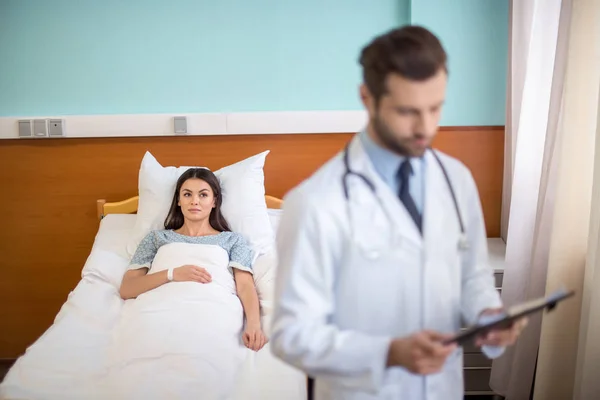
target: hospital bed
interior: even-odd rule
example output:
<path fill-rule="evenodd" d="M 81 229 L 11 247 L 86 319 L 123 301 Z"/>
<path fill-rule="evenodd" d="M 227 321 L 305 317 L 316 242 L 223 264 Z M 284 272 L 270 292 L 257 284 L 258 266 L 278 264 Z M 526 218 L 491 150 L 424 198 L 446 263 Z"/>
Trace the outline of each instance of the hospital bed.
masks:
<path fill-rule="evenodd" d="M 11 368 L 0 386 L 0 399 L 36 399 L 57 400 L 98 398 L 105 369 L 111 332 L 118 319 L 123 303 L 118 293 L 118 287 L 129 260 L 126 251 L 126 241 L 135 224 L 138 199 L 135 197 L 121 202 L 109 203 L 103 200 L 98 200 L 99 229 L 96 235 L 91 252 L 82 270 L 82 279 L 68 296 L 50 328 L 30 346 Z M 235 388 L 234 400 L 307 399 L 307 379 L 304 374 L 273 357 L 268 344 L 258 352 L 248 350 Z M 264 274 L 256 286 L 262 288 L 261 301 L 264 328 L 268 337 L 272 299 L 267 293 L 271 289 L 273 274 Z M 271 224 L 275 228 L 278 223 L 281 200 L 267 195 L 266 200 Z"/>

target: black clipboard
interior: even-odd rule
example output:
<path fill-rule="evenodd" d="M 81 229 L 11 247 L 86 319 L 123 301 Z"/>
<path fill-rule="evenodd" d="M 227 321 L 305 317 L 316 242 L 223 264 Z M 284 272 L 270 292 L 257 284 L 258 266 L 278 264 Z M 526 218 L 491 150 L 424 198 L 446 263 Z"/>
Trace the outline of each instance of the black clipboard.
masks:
<path fill-rule="evenodd" d="M 510 308 L 506 312 L 499 314 L 498 318 L 487 323 L 473 325 L 452 337 L 443 341 L 444 346 L 455 343 L 459 345 L 463 345 L 478 336 L 483 335 L 494 329 L 502 329 L 510 327 L 514 321 L 525 316 L 546 310 L 551 311 L 555 308 L 558 303 L 573 296 L 575 292 L 561 289 L 547 296 L 516 305 Z"/>

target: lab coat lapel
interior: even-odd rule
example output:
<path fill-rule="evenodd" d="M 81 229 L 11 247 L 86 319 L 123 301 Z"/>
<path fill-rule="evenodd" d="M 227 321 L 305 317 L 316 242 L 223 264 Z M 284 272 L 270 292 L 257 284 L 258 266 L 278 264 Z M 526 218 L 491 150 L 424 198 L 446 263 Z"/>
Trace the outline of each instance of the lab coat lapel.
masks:
<path fill-rule="evenodd" d="M 425 176 L 425 196 L 423 218 L 423 236 L 426 243 L 433 247 L 448 235 L 447 230 L 449 229 L 448 222 L 449 215 L 453 217 L 456 213 L 453 207 L 453 202 L 443 173 L 431 150 L 428 150 L 425 155 L 425 163 L 426 167 Z"/>
<path fill-rule="evenodd" d="M 420 232 L 406 209 L 400 201 L 397 194 L 393 192 L 389 186 L 383 181 L 376 171 L 362 145 L 357 134 L 353 139 L 349 149 L 350 161 L 350 169 L 364 175 L 374 184 L 376 193 L 379 197 L 387 215 L 393 220 L 389 221 L 397 228 L 395 231 L 405 238 L 410 240 L 416 244 L 421 245 L 423 241 Z M 363 182 L 358 182 L 361 186 L 362 190 L 354 190 L 352 194 L 360 192 L 360 198 L 367 202 L 367 197 L 370 204 L 376 200 Z"/>

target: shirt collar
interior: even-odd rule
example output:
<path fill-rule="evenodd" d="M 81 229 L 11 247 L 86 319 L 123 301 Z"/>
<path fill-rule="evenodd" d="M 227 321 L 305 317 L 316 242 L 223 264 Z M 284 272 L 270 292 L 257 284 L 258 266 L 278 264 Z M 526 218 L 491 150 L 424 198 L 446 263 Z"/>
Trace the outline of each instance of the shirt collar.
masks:
<path fill-rule="evenodd" d="M 368 156 L 376 171 L 385 182 L 392 187 L 394 187 L 397 177 L 398 170 L 401 164 L 406 158 L 386 149 L 374 142 L 367 132 L 364 130 L 359 133 L 359 137 L 364 148 Z M 419 163 L 414 158 L 411 162 L 413 169 L 416 173 Z"/>

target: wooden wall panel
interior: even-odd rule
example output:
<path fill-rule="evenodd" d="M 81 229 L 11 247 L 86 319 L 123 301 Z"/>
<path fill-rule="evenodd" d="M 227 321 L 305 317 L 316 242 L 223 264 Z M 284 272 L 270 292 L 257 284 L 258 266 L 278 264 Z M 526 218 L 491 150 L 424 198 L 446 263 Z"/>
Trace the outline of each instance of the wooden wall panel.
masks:
<path fill-rule="evenodd" d="M 488 237 L 500 237 L 503 177 L 504 164 L 504 127 L 453 127 L 443 129 L 437 136 L 433 146 L 442 151 L 461 160 L 470 169 L 479 190 Z"/>
<path fill-rule="evenodd" d="M 137 175 L 141 158 L 146 150 L 151 151 L 163 165 L 204 165 L 216 169 L 270 148 L 265 167 L 267 193 L 280 197 L 309 175 L 344 146 L 353 134 L 323 134 L 295 135 L 259 135 L 76 139 L 0 140 L 0 219 L 3 223 L 0 235 L 0 358 L 16 357 L 48 327 L 68 294 L 76 285 L 98 228 L 95 201 L 100 198 L 115 201 L 137 194 Z M 481 196 L 489 236 L 499 236 L 502 181 L 504 131 L 503 127 L 443 128 L 435 142 L 436 147 L 459 158 L 473 171 Z"/>

